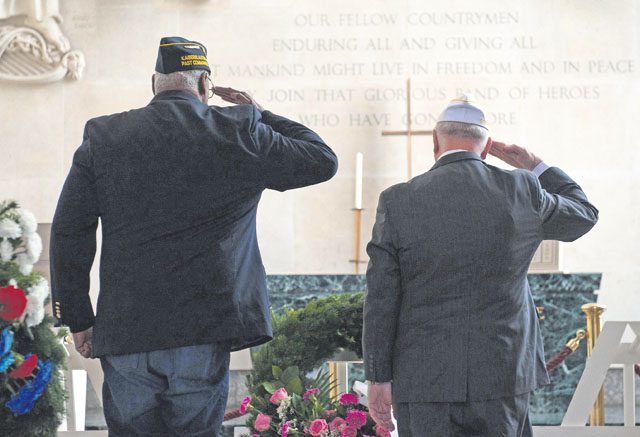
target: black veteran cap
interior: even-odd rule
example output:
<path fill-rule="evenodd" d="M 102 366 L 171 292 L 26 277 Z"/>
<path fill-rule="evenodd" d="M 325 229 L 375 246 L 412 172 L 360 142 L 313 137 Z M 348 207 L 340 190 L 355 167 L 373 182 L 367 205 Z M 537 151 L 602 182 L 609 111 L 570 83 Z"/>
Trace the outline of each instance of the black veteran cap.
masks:
<path fill-rule="evenodd" d="M 200 43 L 187 40 L 181 37 L 163 37 L 160 42 L 155 70 L 160 73 L 168 74 L 180 71 L 199 70 L 204 70 L 211 73 L 206 57 L 207 53 L 205 46 Z"/>

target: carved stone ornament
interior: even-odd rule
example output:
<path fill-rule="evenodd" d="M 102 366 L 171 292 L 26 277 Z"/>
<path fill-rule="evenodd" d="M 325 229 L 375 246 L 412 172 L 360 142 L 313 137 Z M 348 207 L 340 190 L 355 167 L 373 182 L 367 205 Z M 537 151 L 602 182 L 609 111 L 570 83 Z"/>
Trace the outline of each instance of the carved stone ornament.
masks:
<path fill-rule="evenodd" d="M 82 76 L 85 64 L 84 54 L 77 50 L 70 50 L 68 39 L 63 35 L 60 25 L 62 19 L 60 15 L 57 0 L 20 0 L 14 1 L 0 0 L 0 81 L 19 83 L 47 83 L 61 80 L 67 77 L 78 81 Z"/>

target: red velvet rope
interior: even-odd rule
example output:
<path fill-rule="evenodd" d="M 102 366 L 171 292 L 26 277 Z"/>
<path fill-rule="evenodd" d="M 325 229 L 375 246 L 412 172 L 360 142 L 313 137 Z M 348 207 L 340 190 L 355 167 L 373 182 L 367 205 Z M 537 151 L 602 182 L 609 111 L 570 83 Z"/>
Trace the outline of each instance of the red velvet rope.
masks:
<path fill-rule="evenodd" d="M 227 421 L 233 419 L 243 416 L 248 413 L 240 413 L 240 409 L 236 409 L 225 412 L 223 421 Z"/>
<path fill-rule="evenodd" d="M 547 371 L 551 371 L 558 367 L 573 351 L 568 347 L 566 346 L 565 345 L 558 355 L 548 362 L 546 363 L 546 367 Z"/>

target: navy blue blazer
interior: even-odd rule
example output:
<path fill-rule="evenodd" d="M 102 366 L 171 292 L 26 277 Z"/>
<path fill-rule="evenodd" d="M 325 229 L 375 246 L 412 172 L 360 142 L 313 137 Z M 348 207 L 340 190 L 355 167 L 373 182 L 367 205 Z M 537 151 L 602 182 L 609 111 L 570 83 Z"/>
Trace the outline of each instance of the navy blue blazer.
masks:
<path fill-rule="evenodd" d="M 75 333 L 93 326 L 93 356 L 131 353 L 222 341 L 231 343 L 234 351 L 268 341 L 272 335 L 265 273 L 256 237 L 256 209 L 264 188 L 283 191 L 329 180 L 337 170 L 337 157 L 316 133 L 302 125 L 267 111 L 260 113 L 251 105 L 224 107 L 207 106 L 188 92 L 171 91 L 158 94 L 146 107 L 90 120 L 85 127 L 83 142 L 74 155 L 72 166 L 63 188 L 52 225 L 50 257 L 54 314 Z M 95 318 L 89 297 L 89 273 L 95 255 L 98 218 L 102 227 L 102 249 L 100 263 L 100 288 Z"/>

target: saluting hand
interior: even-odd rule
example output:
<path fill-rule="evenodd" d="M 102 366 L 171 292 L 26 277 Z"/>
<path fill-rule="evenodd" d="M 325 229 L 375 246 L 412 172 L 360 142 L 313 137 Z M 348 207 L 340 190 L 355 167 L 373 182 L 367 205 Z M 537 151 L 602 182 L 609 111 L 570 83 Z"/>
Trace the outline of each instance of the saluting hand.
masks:
<path fill-rule="evenodd" d="M 259 104 L 246 92 L 241 91 L 228 87 L 221 87 L 215 86 L 213 90 L 214 95 L 217 95 L 227 102 L 235 104 L 251 104 L 254 106 L 261 112 L 265 109 Z"/>
<path fill-rule="evenodd" d="M 504 143 L 496 141 L 493 141 L 489 153 L 490 154 L 510 165 L 517 168 L 529 170 L 533 170 L 542 160 L 538 157 L 524 148 L 514 144 L 508 145 Z"/>
<path fill-rule="evenodd" d="M 92 326 L 88 329 L 77 333 L 72 333 L 75 349 L 85 358 L 91 358 L 92 348 Z"/>
<path fill-rule="evenodd" d="M 367 396 L 369 412 L 372 418 L 376 423 L 389 431 L 393 431 L 395 428 L 392 419 L 391 406 L 392 408 L 392 392 L 391 383 L 384 383 L 380 384 L 369 384 Z"/>

